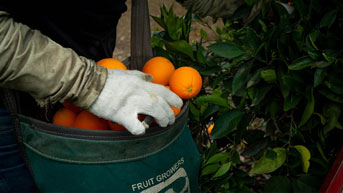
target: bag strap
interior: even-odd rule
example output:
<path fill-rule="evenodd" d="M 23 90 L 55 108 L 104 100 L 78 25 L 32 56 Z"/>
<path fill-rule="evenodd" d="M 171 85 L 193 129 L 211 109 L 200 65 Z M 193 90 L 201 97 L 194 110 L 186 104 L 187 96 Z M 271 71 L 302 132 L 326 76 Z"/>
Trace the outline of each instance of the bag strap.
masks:
<path fill-rule="evenodd" d="M 132 0 L 131 19 L 131 46 L 130 44 L 131 58 L 129 69 L 142 70 L 143 66 L 149 59 L 153 57 L 153 53 L 151 41 L 151 35 L 149 15 L 148 0 Z"/>
<path fill-rule="evenodd" d="M 18 99 L 18 95 L 12 90 L 5 88 L 0 88 L 0 95 L 2 99 L 3 103 L 3 104 L 6 109 L 12 116 L 20 112 L 19 104 L 17 103 Z"/>
<path fill-rule="evenodd" d="M 23 140 L 20 127 L 20 122 L 18 117 L 18 113 L 21 113 L 21 108 L 19 102 L 18 104 L 19 98 L 19 94 L 15 91 L 10 89 L 4 88 L 0 88 L 0 95 L 2 99 L 2 102 L 5 108 L 9 113 L 12 119 L 12 123 L 16 134 L 17 143 L 21 153 L 26 166 L 27 166 L 29 173 L 33 180 L 33 171 L 26 153 L 24 143 L 23 145 Z M 40 192 L 36 186 L 36 183 L 35 185 L 35 192 L 40 193 Z"/>

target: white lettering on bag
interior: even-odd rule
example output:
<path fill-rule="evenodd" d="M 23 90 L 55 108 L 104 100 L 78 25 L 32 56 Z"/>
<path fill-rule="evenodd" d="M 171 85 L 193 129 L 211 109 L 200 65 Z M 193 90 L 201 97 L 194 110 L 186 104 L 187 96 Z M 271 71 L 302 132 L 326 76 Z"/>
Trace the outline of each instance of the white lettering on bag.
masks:
<path fill-rule="evenodd" d="M 173 185 L 177 180 L 180 185 L 180 181 L 183 186 L 180 192 L 181 193 L 189 193 L 190 191 L 189 180 L 185 169 L 181 167 L 184 163 L 184 159 L 182 156 L 171 168 L 161 174 L 157 175 L 156 177 L 150 178 L 141 182 L 130 185 L 133 192 L 138 191 L 142 193 L 175 193 L 174 188 L 173 190 Z"/>
<path fill-rule="evenodd" d="M 164 181 L 141 192 L 142 193 L 176 193 L 176 192 L 173 187 L 173 182 L 175 182 L 177 180 L 182 179 L 184 183 L 184 184 L 183 188 L 177 193 L 190 193 L 190 189 L 189 180 L 186 172 L 184 168 L 179 168 L 171 177 Z"/>

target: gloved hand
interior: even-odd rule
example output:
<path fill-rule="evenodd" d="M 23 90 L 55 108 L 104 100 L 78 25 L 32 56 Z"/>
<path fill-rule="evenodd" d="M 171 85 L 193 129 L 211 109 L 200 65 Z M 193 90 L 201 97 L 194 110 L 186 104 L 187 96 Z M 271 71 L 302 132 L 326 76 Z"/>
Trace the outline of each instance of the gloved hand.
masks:
<path fill-rule="evenodd" d="M 180 108 L 183 102 L 179 97 L 168 89 L 161 85 L 151 83 L 152 79 L 152 76 L 139 71 L 108 70 L 108 75 L 104 87 L 99 96 L 89 110 L 100 117 L 116 122 L 124 126 L 130 132 L 135 135 L 145 134 L 145 128 L 142 123 L 138 119 L 138 114 L 143 114 L 152 116 L 160 126 L 165 127 L 168 125 L 173 124 L 175 120 L 174 114 L 170 107 L 171 106 Z"/>

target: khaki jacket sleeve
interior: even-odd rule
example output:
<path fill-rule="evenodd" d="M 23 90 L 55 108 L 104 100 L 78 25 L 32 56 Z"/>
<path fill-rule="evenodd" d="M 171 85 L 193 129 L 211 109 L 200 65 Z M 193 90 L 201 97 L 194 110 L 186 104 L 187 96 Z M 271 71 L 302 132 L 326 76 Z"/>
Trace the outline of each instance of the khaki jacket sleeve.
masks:
<path fill-rule="evenodd" d="M 51 103 L 69 101 L 83 108 L 89 108 L 101 92 L 106 80 L 107 72 L 105 68 L 96 65 L 94 61 L 78 55 L 72 49 L 64 48 L 38 31 L 30 29 L 28 26 L 15 22 L 8 13 L 0 11 L 0 86 L 26 92 L 33 96 L 41 106 Z"/>

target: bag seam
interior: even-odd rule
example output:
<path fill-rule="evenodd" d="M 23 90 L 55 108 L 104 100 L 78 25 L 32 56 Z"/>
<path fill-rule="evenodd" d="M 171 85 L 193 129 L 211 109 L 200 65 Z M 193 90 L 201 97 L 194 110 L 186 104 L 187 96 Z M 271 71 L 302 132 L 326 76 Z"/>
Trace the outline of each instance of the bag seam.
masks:
<path fill-rule="evenodd" d="M 48 159 L 49 159 L 62 162 L 66 162 L 72 164 L 89 164 L 87 165 L 96 164 L 103 164 L 118 163 L 130 161 L 133 161 L 145 158 L 153 155 L 162 151 L 168 147 L 177 140 L 184 131 L 186 127 L 185 125 L 178 134 L 168 143 L 161 148 L 153 152 L 130 158 L 116 160 L 98 161 L 95 162 L 91 161 L 79 161 L 61 158 L 49 155 L 38 150 L 27 143 L 24 142 L 24 145 L 31 150 L 36 153 Z"/>

